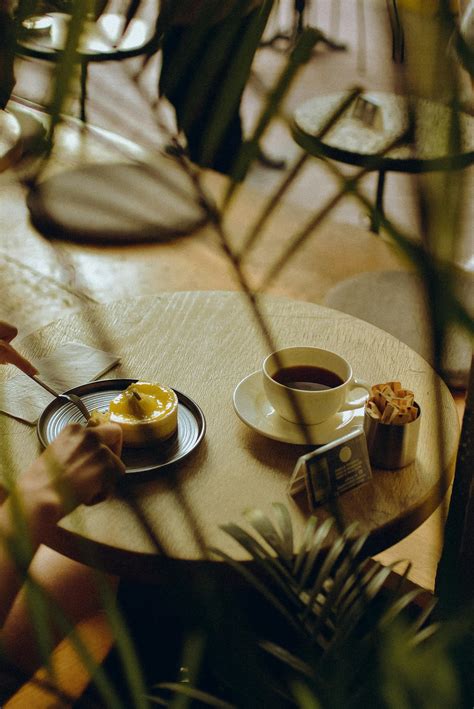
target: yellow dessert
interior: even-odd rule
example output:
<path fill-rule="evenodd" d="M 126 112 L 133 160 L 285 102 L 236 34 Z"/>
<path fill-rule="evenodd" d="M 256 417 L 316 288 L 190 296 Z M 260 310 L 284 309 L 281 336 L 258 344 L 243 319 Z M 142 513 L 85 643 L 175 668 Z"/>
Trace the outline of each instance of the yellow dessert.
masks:
<path fill-rule="evenodd" d="M 108 411 L 104 412 L 96 411 L 92 412 L 91 421 L 92 425 L 108 421 L 117 423 L 122 427 L 124 445 L 137 447 L 160 441 L 165 441 L 176 432 L 178 423 L 178 400 L 175 392 L 168 387 L 155 383 L 137 382 L 132 384 L 110 402 Z"/>

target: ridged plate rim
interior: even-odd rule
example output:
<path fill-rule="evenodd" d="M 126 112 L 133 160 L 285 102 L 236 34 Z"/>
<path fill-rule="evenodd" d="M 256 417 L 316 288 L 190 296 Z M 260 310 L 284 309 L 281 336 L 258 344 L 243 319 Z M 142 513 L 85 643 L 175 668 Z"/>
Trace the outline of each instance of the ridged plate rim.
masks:
<path fill-rule="evenodd" d="M 172 386 L 178 398 L 179 405 L 187 409 L 195 421 L 197 436 L 190 446 L 183 451 L 167 460 L 141 468 L 126 469 L 127 479 L 148 477 L 155 472 L 161 472 L 175 465 L 190 455 L 199 445 L 204 437 L 206 430 L 206 421 L 203 411 L 195 401 Z M 66 395 L 70 393 L 82 396 L 95 392 L 122 391 L 131 384 L 142 380 L 127 378 L 99 380 L 65 390 Z M 39 418 L 36 429 L 39 441 L 44 448 L 53 441 L 47 435 L 47 425 L 51 418 L 52 414 L 65 406 L 71 406 L 69 400 L 63 400 L 59 397 L 49 403 Z"/>

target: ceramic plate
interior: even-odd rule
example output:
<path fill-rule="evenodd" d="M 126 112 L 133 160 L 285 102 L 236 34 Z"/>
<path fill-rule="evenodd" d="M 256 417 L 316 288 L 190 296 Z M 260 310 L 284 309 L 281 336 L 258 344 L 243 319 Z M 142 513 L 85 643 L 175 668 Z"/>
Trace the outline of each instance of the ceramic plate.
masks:
<path fill-rule="evenodd" d="M 322 423 L 303 427 L 285 420 L 278 415 L 267 399 L 263 389 L 262 374 L 260 370 L 248 376 L 239 383 L 234 392 L 233 399 L 234 408 L 239 418 L 248 426 L 259 433 L 269 438 L 283 442 L 295 444 L 304 444 L 322 445 L 339 438 L 342 434 L 363 426 L 364 408 L 340 412 Z"/>
<path fill-rule="evenodd" d="M 145 446 L 139 449 L 125 448 L 122 457 L 128 475 L 144 477 L 155 472 L 160 472 L 184 459 L 198 446 L 205 434 L 206 425 L 203 412 L 194 401 L 175 389 L 178 399 L 178 432 L 168 442 L 155 446 Z M 37 431 L 41 443 L 45 446 L 52 442 L 69 423 L 85 423 L 84 418 L 75 405 L 65 399 L 57 398 L 49 404 L 42 414 L 38 422 Z M 73 393 L 81 397 L 89 410 L 98 409 L 104 411 L 108 408 L 108 403 L 137 379 L 113 379 L 95 381 L 69 390 L 68 393 Z"/>

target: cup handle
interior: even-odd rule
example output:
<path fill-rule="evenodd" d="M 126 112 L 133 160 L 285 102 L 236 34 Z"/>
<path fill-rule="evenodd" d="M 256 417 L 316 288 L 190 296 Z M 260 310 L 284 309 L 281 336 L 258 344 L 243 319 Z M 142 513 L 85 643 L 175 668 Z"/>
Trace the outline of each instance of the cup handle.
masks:
<path fill-rule="evenodd" d="M 370 385 L 366 382 L 357 378 L 353 378 L 349 385 L 350 390 L 357 388 L 361 388 L 365 389 L 367 393 L 357 399 L 349 401 L 345 401 L 340 410 L 350 410 L 359 408 L 363 406 L 367 400 L 371 393 L 371 389 Z"/>

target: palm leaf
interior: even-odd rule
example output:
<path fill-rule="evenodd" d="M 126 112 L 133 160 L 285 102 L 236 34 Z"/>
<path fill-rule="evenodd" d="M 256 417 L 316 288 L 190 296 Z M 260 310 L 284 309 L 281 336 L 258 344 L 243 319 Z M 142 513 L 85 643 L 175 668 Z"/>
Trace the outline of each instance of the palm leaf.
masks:
<path fill-rule="evenodd" d="M 168 682 L 170 683 L 161 683 L 155 686 L 161 689 L 166 689 L 185 696 L 190 699 L 194 699 L 211 707 L 215 707 L 217 709 L 236 709 L 235 705 L 233 705 L 218 698 L 208 693 L 186 684 L 176 683 Z M 152 702 L 155 701 L 155 697 L 151 696 L 149 698 Z M 157 701 L 156 703 L 161 703 L 161 701 Z M 165 706 L 169 706 L 168 702 Z"/>
<path fill-rule="evenodd" d="M 425 592 L 425 589 L 418 588 L 408 592 L 391 604 L 380 620 L 380 627 L 382 628 L 390 625 L 392 621 L 400 615 L 401 611 L 413 603 L 413 601 Z"/>
<path fill-rule="evenodd" d="M 107 677 L 102 667 L 98 666 L 76 629 L 62 611 L 53 598 L 49 596 L 41 586 L 30 576 L 26 574 L 25 583 L 28 595 L 28 606 L 35 635 L 38 643 L 43 664 L 49 671 L 52 680 L 43 687 L 51 694 L 61 696 L 62 690 L 55 687 L 53 668 L 50 661 L 52 651 L 55 645 L 51 636 L 51 623 L 60 629 L 63 635 L 67 636 L 72 646 L 75 650 L 83 665 L 94 679 L 102 699 L 110 709 L 123 709 L 124 706 Z"/>
<path fill-rule="evenodd" d="M 351 525 L 326 549 L 325 542 L 334 522 L 328 519 L 318 526 L 315 516 L 308 519 L 300 549 L 293 555 L 293 564 L 287 565 L 289 547 L 282 544 L 282 538 L 293 539 L 291 520 L 280 508 L 279 513 L 284 520 L 284 531 L 281 535 L 267 516 L 256 510 L 247 511 L 246 517 L 250 519 L 254 530 L 268 545 L 268 549 L 236 524 L 223 527 L 250 555 L 257 568 L 267 573 L 263 579 L 254 575 L 246 565 L 232 560 L 225 554 L 217 550 L 212 550 L 229 563 L 263 594 L 284 617 L 305 634 L 308 640 L 319 647 L 319 652 L 332 656 L 341 651 L 363 619 L 373 611 L 373 604 L 398 561 L 388 567 L 372 562 L 367 569 L 367 558 L 359 558 L 366 543 L 367 535 L 354 536 L 358 525 Z M 402 575 L 399 592 L 395 594 L 395 600 L 380 610 L 379 617 L 373 616 L 367 627 L 375 627 L 381 631 L 398 617 L 411 604 L 419 592 L 402 594 L 401 587 L 404 577 Z M 414 637 L 429 616 L 430 609 L 425 609 L 408 628 L 406 637 Z M 371 654 L 370 642 L 360 654 Z M 405 576 L 409 571 L 409 564 L 404 571 Z"/>
<path fill-rule="evenodd" d="M 378 574 L 382 573 L 384 577 L 383 582 L 388 578 L 395 565 L 395 563 L 382 568 L 378 562 L 370 565 L 366 572 L 361 566 L 357 571 L 357 575 L 353 574 L 348 577 L 344 586 L 341 591 L 338 608 L 338 612 L 342 615 L 354 602 L 360 592 L 360 588 L 366 589 L 372 581 Z"/>
<path fill-rule="evenodd" d="M 272 642 L 264 640 L 260 642 L 260 647 L 277 659 L 284 663 L 302 675 L 312 679 L 315 677 L 315 672 L 313 667 L 309 664 L 283 647 Z"/>
<path fill-rule="evenodd" d="M 55 79 L 51 101 L 49 106 L 50 122 L 47 139 L 48 153 L 52 150 L 56 128 L 60 121 L 65 102 L 69 94 L 75 74 L 75 68 L 78 64 L 78 54 L 77 50 L 84 27 L 84 23 L 90 6 L 89 0 L 75 0 L 71 20 L 68 24 L 68 31 L 65 46 L 57 63 Z"/>
<path fill-rule="evenodd" d="M 297 576 L 307 556 L 307 551 L 311 540 L 314 536 L 317 524 L 317 517 L 313 515 L 309 517 L 309 518 L 306 524 L 302 543 L 300 549 L 296 555 L 293 567 L 293 574 Z"/>
<path fill-rule="evenodd" d="M 303 32 L 299 39 L 297 44 L 292 52 L 289 60 L 274 88 L 268 97 L 257 125 L 251 138 L 242 148 L 232 173 L 234 184 L 230 186 L 225 198 L 225 204 L 228 203 L 235 189 L 235 182 L 240 182 L 244 177 L 249 167 L 256 157 L 260 140 L 272 119 L 278 112 L 280 106 L 299 68 L 308 61 L 314 47 L 321 37 L 321 32 L 307 27 Z"/>
<path fill-rule="evenodd" d="M 294 544 L 293 529 L 290 515 L 287 507 L 281 503 L 273 503 L 272 508 L 277 519 L 280 530 L 280 534 L 284 550 L 284 554 L 290 559 L 292 559 L 294 554 Z"/>
<path fill-rule="evenodd" d="M 441 627 L 438 623 L 431 623 L 430 625 L 420 630 L 414 635 L 408 639 L 408 645 L 415 646 L 420 644 L 431 638 L 437 634 Z"/>
<path fill-rule="evenodd" d="M 284 546 L 282 538 L 269 518 L 258 509 L 254 508 L 245 511 L 244 514 L 251 525 L 274 551 L 278 554 L 286 561 L 291 559 L 291 551 L 288 556 L 287 546 Z"/>
<path fill-rule="evenodd" d="M 357 578 L 355 577 L 354 589 L 352 595 L 346 599 L 343 610 L 338 613 L 338 628 L 343 628 L 346 635 L 359 621 L 361 616 L 367 608 L 367 603 L 377 597 L 385 582 L 391 573 L 391 568 L 380 566 L 376 573 L 367 584 L 362 587 L 357 583 Z"/>
<path fill-rule="evenodd" d="M 334 580 L 324 597 L 324 601 L 319 609 L 314 622 L 311 626 L 311 631 L 313 636 L 317 636 L 329 618 L 331 617 L 331 627 L 334 628 L 334 618 L 337 612 L 338 600 L 347 580 L 348 575 L 354 571 L 357 566 L 357 557 L 367 538 L 367 534 L 354 540 L 351 544 L 345 557 L 336 572 Z"/>
<path fill-rule="evenodd" d="M 293 588 L 291 582 L 291 576 L 281 561 L 267 552 L 262 545 L 244 530 L 233 524 L 228 524 L 221 527 L 222 530 L 226 532 L 246 550 L 251 556 L 257 567 L 265 574 L 269 575 L 278 588 L 286 597 L 293 607 L 297 609 L 302 607 L 302 603 L 298 595 Z"/>
<path fill-rule="evenodd" d="M 212 553 L 226 562 L 234 569 L 252 586 L 261 593 L 264 598 L 286 619 L 290 626 L 300 634 L 305 630 L 294 613 L 289 611 L 284 604 L 272 590 L 251 571 L 247 567 L 245 563 L 237 562 L 225 553 L 216 548 L 211 548 Z"/>
<path fill-rule="evenodd" d="M 292 684 L 292 692 L 296 699 L 299 706 L 305 709 L 322 709 L 322 705 L 310 688 L 300 681 L 294 681 Z"/>
<path fill-rule="evenodd" d="M 147 709 L 146 690 L 146 686 L 138 657 L 129 633 L 124 623 L 116 604 L 110 603 L 107 607 L 107 613 L 112 629 L 125 677 L 133 699 L 135 709 Z"/>
<path fill-rule="evenodd" d="M 202 660 L 205 642 L 205 639 L 201 633 L 191 633 L 186 640 L 182 661 L 181 672 L 184 668 L 187 674 L 186 679 L 181 681 L 178 686 L 182 686 L 185 682 L 188 687 L 196 686 L 199 670 Z M 186 709 L 190 704 L 190 695 L 178 691 L 175 694 L 171 703 L 168 703 L 171 709 Z"/>
<path fill-rule="evenodd" d="M 315 566 L 315 563 L 321 551 L 322 547 L 328 536 L 333 526 L 334 522 L 333 518 L 328 518 L 318 527 L 315 533 L 313 542 L 311 544 L 306 555 L 301 577 L 299 583 L 299 588 L 300 590 L 305 587 L 309 577 Z"/>
<path fill-rule="evenodd" d="M 307 617 L 311 611 L 314 601 L 322 589 L 323 585 L 328 577 L 333 573 L 338 562 L 345 549 L 345 541 L 342 537 L 338 537 L 333 543 L 324 559 L 322 564 L 317 574 L 316 579 L 312 587 L 309 591 L 306 611 L 303 617 Z"/>
<path fill-rule="evenodd" d="M 46 667 L 54 680 L 54 669 L 51 663 L 51 653 L 55 646 L 48 605 L 43 595 L 38 587 L 27 578 L 25 582 L 24 587 L 26 592 L 29 615 L 36 640 L 42 664 Z"/>

